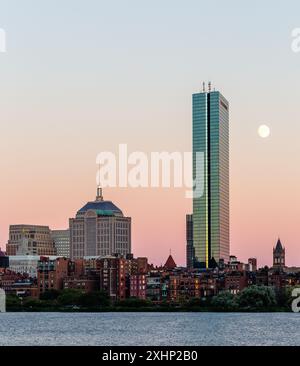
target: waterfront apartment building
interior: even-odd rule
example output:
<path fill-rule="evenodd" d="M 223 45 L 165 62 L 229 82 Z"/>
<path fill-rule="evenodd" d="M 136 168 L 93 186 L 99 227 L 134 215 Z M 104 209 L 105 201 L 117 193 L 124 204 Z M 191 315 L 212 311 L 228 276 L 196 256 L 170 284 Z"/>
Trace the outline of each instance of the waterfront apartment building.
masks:
<path fill-rule="evenodd" d="M 227 263 L 229 259 L 229 104 L 219 91 L 211 91 L 209 86 L 209 90 L 194 94 L 192 98 L 193 134 L 193 178 L 196 183 L 193 200 L 193 243 L 192 258 L 193 268 L 209 268 L 213 267 L 222 259 Z M 188 258 L 188 263 L 192 260 Z"/>
<path fill-rule="evenodd" d="M 128 255 L 127 257 L 126 255 L 126 260 L 125 264 L 126 268 L 126 275 L 142 274 L 146 274 L 148 271 L 148 258 L 144 257 L 133 258 L 133 255 Z"/>
<path fill-rule="evenodd" d="M 100 270 L 100 289 L 106 292 L 112 301 L 126 299 L 126 259 L 121 257 L 112 256 L 108 256 L 99 260 Z"/>
<path fill-rule="evenodd" d="M 56 247 L 57 256 L 62 257 L 70 258 L 70 233 L 69 229 L 65 229 L 67 230 L 51 230 L 51 236 L 54 243 L 55 249 Z"/>
<path fill-rule="evenodd" d="M 135 274 L 130 276 L 129 287 L 130 285 L 130 297 L 132 297 L 142 299 L 146 299 L 146 291 L 147 275 L 145 274 Z"/>
<path fill-rule="evenodd" d="M 120 209 L 111 202 L 103 199 L 101 188 L 98 188 L 96 200 L 88 203 L 77 212 L 76 217 L 69 220 L 70 236 L 70 254 L 72 259 L 88 257 L 107 256 L 117 254 L 125 256 L 131 253 L 131 217 L 125 217 Z"/>
<path fill-rule="evenodd" d="M 21 255 L 30 255 L 47 256 L 56 255 L 56 251 L 51 234 L 50 230 L 48 226 L 30 225 L 10 225 L 9 230 L 9 238 L 8 242 L 6 246 L 6 251 L 8 256 Z"/>
<path fill-rule="evenodd" d="M 39 294 L 43 293 L 50 290 L 59 290 L 63 289 L 64 279 L 70 276 L 70 274 L 74 272 L 74 263 L 69 260 L 70 259 L 64 258 L 58 258 L 53 260 L 49 258 L 45 257 L 40 259 L 37 265 L 38 293 Z"/>

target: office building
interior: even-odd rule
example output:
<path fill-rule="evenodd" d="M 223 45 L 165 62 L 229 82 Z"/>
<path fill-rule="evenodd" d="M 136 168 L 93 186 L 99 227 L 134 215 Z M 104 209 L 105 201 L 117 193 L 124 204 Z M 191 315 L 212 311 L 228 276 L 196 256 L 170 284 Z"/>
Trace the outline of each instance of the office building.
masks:
<path fill-rule="evenodd" d="M 193 267 L 200 268 L 209 268 L 214 267 L 221 259 L 228 263 L 229 257 L 229 104 L 219 91 L 211 91 L 209 85 L 209 90 L 194 94 L 192 99 L 193 107 L 193 178 L 196 183 L 193 200 Z"/>
<path fill-rule="evenodd" d="M 69 219 L 70 235 L 70 240 L 71 258 L 74 259 L 88 257 L 100 257 L 117 254 L 125 256 L 131 253 L 131 217 L 125 217 L 120 209 L 111 202 L 103 199 L 101 188 L 98 188 L 96 200 L 89 202 L 78 211 L 75 218 Z"/>
<path fill-rule="evenodd" d="M 51 235 L 50 230 L 48 226 L 30 225 L 10 225 L 9 232 L 9 239 L 6 247 L 6 251 L 8 256 L 21 255 L 37 255 L 39 256 L 56 255 L 56 251 L 54 245 Z"/>
<path fill-rule="evenodd" d="M 56 249 L 57 256 L 62 257 L 70 258 L 70 233 L 69 229 L 65 229 L 67 230 L 51 230 L 51 236 L 54 243 L 54 245 Z"/>
<path fill-rule="evenodd" d="M 189 214 L 187 215 L 186 216 L 186 261 L 187 267 L 188 269 L 192 269 L 194 264 L 193 261 L 194 256 L 193 237 L 193 215 Z"/>

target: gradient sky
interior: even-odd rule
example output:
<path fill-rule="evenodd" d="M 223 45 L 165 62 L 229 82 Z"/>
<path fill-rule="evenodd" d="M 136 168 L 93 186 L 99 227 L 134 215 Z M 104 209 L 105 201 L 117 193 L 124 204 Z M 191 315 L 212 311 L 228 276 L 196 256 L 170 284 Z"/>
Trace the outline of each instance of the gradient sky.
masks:
<path fill-rule="evenodd" d="M 1 187 L 0 246 L 4 249 L 8 236 L 8 224 L 26 223 L 45 224 L 53 228 L 65 228 L 78 209 L 95 196 L 96 154 L 104 150 L 116 151 L 119 143 L 127 143 L 130 151 L 191 151 L 191 94 L 200 90 L 203 80 L 211 82 L 230 101 L 231 252 L 244 261 L 251 256 L 256 256 L 260 265 L 271 264 L 272 248 L 279 235 L 286 248 L 288 265 L 300 265 L 300 234 L 299 230 L 300 208 L 300 122 L 300 55 L 291 51 L 291 31 L 300 25 L 300 1 L 275 2 L 271 1 L 182 1 L 168 0 L 136 1 L 50 0 L 38 1 L 0 0 L 0 27 L 5 29 L 7 36 L 7 54 L 0 53 L 0 159 Z M 177 264 L 185 264 L 185 214 L 191 211 L 191 200 L 185 198 L 183 189 L 105 189 L 104 198 L 113 200 L 133 221 L 133 250 L 136 255 L 144 255 L 157 264 L 163 263 L 171 250 Z M 257 128 L 263 122 L 271 127 L 271 137 L 264 140 L 258 137 Z"/>

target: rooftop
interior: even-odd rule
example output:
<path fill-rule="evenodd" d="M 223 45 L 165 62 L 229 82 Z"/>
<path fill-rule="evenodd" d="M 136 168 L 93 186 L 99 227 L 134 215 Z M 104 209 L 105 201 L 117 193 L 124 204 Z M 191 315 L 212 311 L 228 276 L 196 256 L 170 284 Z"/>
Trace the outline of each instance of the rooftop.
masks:
<path fill-rule="evenodd" d="M 107 201 L 103 199 L 102 192 L 102 190 L 99 186 L 97 189 L 97 195 L 95 201 L 91 201 L 85 204 L 82 208 L 78 210 L 77 215 L 81 215 L 86 213 L 89 210 L 95 211 L 98 216 L 123 216 L 123 214 L 121 210 L 113 203 L 111 201 Z"/>

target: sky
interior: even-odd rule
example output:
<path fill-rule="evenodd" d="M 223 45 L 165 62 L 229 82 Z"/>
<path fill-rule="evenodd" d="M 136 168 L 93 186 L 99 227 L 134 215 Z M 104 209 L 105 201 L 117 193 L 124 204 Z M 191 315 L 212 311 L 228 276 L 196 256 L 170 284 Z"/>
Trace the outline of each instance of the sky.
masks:
<path fill-rule="evenodd" d="M 68 220 L 88 201 L 94 199 L 96 188 L 96 155 L 103 151 L 117 151 L 119 143 L 127 143 L 129 151 L 143 151 L 148 154 L 153 151 L 191 151 L 192 136 L 191 95 L 201 90 L 203 81 L 209 81 L 230 101 L 230 210 L 231 252 L 244 262 L 249 257 L 257 257 L 259 265 L 271 264 L 273 247 L 279 235 L 286 250 L 287 265 L 300 265 L 300 236 L 299 229 L 300 207 L 300 146 L 299 141 L 300 127 L 299 98 L 300 54 L 291 51 L 292 29 L 300 27 L 300 1 L 275 2 L 271 1 L 195 1 L 158 0 L 147 1 L 51 0 L 0 1 L 0 28 L 5 29 L 7 53 L 0 53 L 0 206 L 0 246 L 4 249 L 7 241 L 9 224 L 23 223 L 49 225 L 52 229 L 68 227 Z M 111 200 L 132 218 L 132 245 L 135 256 L 149 256 L 150 263 L 163 264 L 171 251 L 177 264 L 185 264 L 185 215 L 193 210 L 191 199 L 185 198 L 185 188 L 105 188 L 103 198 Z M 262 124 L 267 124 L 271 130 L 270 138 L 261 139 L 256 130 Z"/>

